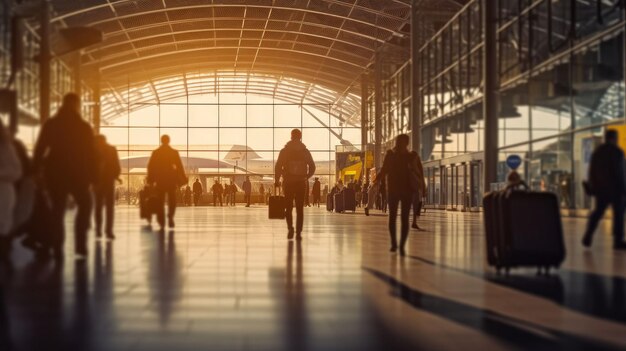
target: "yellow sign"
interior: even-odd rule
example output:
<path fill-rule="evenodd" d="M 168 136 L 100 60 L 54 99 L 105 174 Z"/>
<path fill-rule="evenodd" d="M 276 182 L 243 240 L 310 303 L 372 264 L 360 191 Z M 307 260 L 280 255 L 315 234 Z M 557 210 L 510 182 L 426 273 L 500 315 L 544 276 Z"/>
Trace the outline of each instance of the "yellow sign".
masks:
<path fill-rule="evenodd" d="M 614 125 L 616 126 L 611 126 L 610 125 L 609 130 L 613 130 L 617 131 L 618 135 L 618 145 L 622 150 L 622 151 L 626 152 L 626 125 Z"/>

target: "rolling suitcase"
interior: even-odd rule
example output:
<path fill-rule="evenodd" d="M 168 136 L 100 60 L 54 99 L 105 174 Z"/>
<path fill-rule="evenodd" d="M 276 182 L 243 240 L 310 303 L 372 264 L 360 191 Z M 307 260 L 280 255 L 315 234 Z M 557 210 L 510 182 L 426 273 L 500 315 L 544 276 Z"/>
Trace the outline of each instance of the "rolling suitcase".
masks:
<path fill-rule="evenodd" d="M 335 194 L 334 195 L 334 210 L 336 213 L 340 213 L 344 212 L 344 199 L 343 192 L 339 192 Z"/>
<path fill-rule="evenodd" d="M 343 192 L 344 211 L 350 211 L 355 212 L 356 210 L 356 196 L 355 191 L 354 189 L 346 188 Z"/>
<path fill-rule="evenodd" d="M 483 216 L 486 236 L 485 237 L 487 257 L 488 264 L 494 267 L 497 263 L 497 252 L 498 248 L 497 241 L 497 235 L 498 230 L 496 224 L 496 197 L 500 194 L 496 192 L 490 192 L 483 197 Z"/>
<path fill-rule="evenodd" d="M 566 257 L 558 199 L 554 193 L 519 191 L 509 189 L 505 191 L 486 195 L 484 200 L 485 220 L 488 263 L 493 266 L 499 271 L 503 268 L 508 272 L 509 268 L 517 267 L 532 266 L 545 269 L 546 274 L 550 267 L 558 268 Z"/>
<path fill-rule="evenodd" d="M 268 216 L 269 219 L 285 219 L 286 203 L 285 197 L 281 195 L 276 195 L 276 194 L 269 197 Z"/>
<path fill-rule="evenodd" d="M 334 209 L 334 195 L 332 194 L 328 194 L 326 197 L 326 205 L 327 211 L 332 212 Z"/>

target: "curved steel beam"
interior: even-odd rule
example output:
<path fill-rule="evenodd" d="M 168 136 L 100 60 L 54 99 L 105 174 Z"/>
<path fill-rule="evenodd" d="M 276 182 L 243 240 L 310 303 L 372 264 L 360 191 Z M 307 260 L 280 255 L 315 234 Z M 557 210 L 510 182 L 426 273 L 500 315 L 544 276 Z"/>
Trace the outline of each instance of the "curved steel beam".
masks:
<path fill-rule="evenodd" d="M 222 49 L 225 48 L 195 48 L 193 49 L 188 49 L 150 55 L 140 57 L 130 60 L 121 61 L 101 66 L 101 70 L 105 70 L 122 65 L 130 64 L 149 59 L 153 59 L 172 55 L 176 55 L 193 52 L 210 51 Z M 249 46 L 239 46 L 240 49 L 247 49 L 254 50 L 258 49 L 262 51 L 273 51 L 295 53 L 301 54 L 307 56 L 320 57 L 318 58 L 328 59 L 332 61 L 354 67 L 360 70 L 364 70 L 368 67 L 344 60 L 319 54 L 298 50 L 279 48 L 261 48 Z"/>
<path fill-rule="evenodd" d="M 120 52 L 114 55 L 108 55 L 98 59 L 99 61 L 110 60 L 114 60 L 118 57 L 122 57 L 130 53 L 134 53 L 139 54 L 143 51 L 148 51 L 157 49 L 161 47 L 169 46 L 179 44 L 190 44 L 204 42 L 208 40 L 212 42 L 228 41 L 232 41 L 237 38 L 216 38 L 212 39 L 194 39 L 171 42 L 144 46 L 130 50 Z M 326 46 L 302 42 L 295 40 L 267 39 L 262 39 L 263 42 L 285 43 L 296 44 L 303 46 L 309 46 L 313 48 L 324 49 L 329 48 Z M 197 49 L 251 49 L 251 48 L 263 50 L 269 48 L 263 47 L 235 45 L 231 46 L 198 47 Z M 344 55 L 353 57 L 357 59 L 365 60 L 363 57 L 347 51 L 334 49 Z M 281 49 L 285 51 L 304 53 L 309 51 L 286 49 Z M 326 55 L 325 58 L 333 59 L 334 57 Z M 177 54 L 180 50 L 175 51 L 168 51 Z M 123 45 L 127 42 L 122 42 L 117 45 Z M 346 63 L 350 61 L 341 60 Z"/>
<path fill-rule="evenodd" d="M 308 13 L 324 17 L 328 17 L 340 19 L 355 23 L 386 32 L 390 34 L 402 35 L 403 33 L 399 31 L 379 26 L 370 22 L 331 13 L 308 9 L 283 6 L 247 4 L 204 4 L 200 5 L 189 5 L 167 8 L 149 10 L 131 14 L 119 15 L 105 19 L 91 22 L 90 24 L 93 26 L 104 24 L 114 21 L 118 21 L 128 19 L 139 16 L 158 14 L 184 10 L 192 10 L 211 8 L 245 8 L 266 9 L 281 10 Z M 397 20 L 399 22 L 405 22 L 405 19 L 401 18 L 393 17 L 393 20 Z M 53 23 L 57 21 L 56 17 L 52 22 Z"/>
<path fill-rule="evenodd" d="M 205 55 L 199 56 L 185 57 L 183 61 L 179 58 L 175 58 L 159 61 L 158 71 L 165 71 L 170 70 L 180 74 L 181 68 L 192 69 L 198 69 L 206 71 L 213 71 L 223 69 L 233 69 L 232 55 L 213 56 L 214 59 L 220 57 L 220 60 L 214 60 L 206 62 L 198 61 L 200 59 L 205 58 Z M 308 72 L 315 73 L 308 77 L 313 77 L 317 70 L 308 67 L 319 62 L 292 58 L 285 62 L 278 62 L 274 63 L 266 62 L 258 64 L 262 67 L 274 67 L 278 69 L 270 72 L 273 74 L 285 72 L 285 68 L 293 69 L 299 72 Z M 357 73 L 336 67 L 331 67 L 334 73 L 329 73 L 323 72 L 324 75 L 328 75 L 334 77 L 345 78 L 346 81 L 352 81 Z M 118 75 L 128 75 L 127 71 L 131 70 L 135 73 L 138 73 L 130 68 L 123 70 L 109 70 L 108 72 Z M 342 76 L 337 76 L 334 72 L 341 72 Z M 150 64 L 148 67 L 151 71 L 155 71 Z M 242 72 L 248 72 L 248 69 L 241 69 Z M 338 79 L 331 80 L 336 84 Z M 208 66 L 215 67 L 209 70 Z M 126 78 L 124 78 L 124 84 L 126 84 Z M 193 63 L 185 63 L 191 61 Z"/>
<path fill-rule="evenodd" d="M 262 64 L 257 66 L 261 69 L 254 69 L 260 74 L 266 74 L 274 78 L 283 75 L 297 79 L 302 81 L 309 82 L 312 76 L 308 72 L 315 72 L 298 66 L 275 64 L 269 64 Z M 175 68 L 166 68 L 158 70 L 152 70 L 150 74 L 148 72 L 138 75 L 130 76 L 133 81 L 137 81 L 136 77 L 140 77 L 139 81 L 140 80 L 146 81 L 152 77 L 170 76 L 182 74 L 180 70 L 186 70 L 187 73 L 194 73 L 189 71 L 190 69 L 200 70 L 207 72 L 224 71 L 226 68 L 210 68 L 203 64 L 189 64 L 178 66 Z M 326 89 L 336 91 L 336 89 L 344 90 L 352 78 L 348 77 L 340 77 L 326 72 L 317 74 L 319 78 L 321 74 L 320 82 L 324 82 L 320 86 L 326 86 Z M 115 85 L 126 86 L 128 82 L 128 77 L 121 77 Z M 114 79 L 104 80 L 114 83 Z M 241 70 L 239 71 L 248 73 L 248 70 Z M 232 65 L 226 69 L 232 70 Z M 120 73 L 120 75 L 128 75 L 125 73 Z"/>
<path fill-rule="evenodd" d="M 271 8 L 283 10 L 296 10 L 328 15 L 328 13 L 307 8 L 297 7 L 263 5 L 241 4 L 225 4 L 227 3 L 218 4 L 197 5 L 187 5 L 161 9 L 162 10 L 184 10 L 205 7 L 240 7 L 263 8 Z M 110 1 L 106 4 L 97 5 L 67 13 L 53 17 L 51 22 L 53 23 L 65 20 L 69 18 L 100 9 L 106 8 L 110 8 L 114 9 L 114 5 L 136 1 L 134 0 L 119 0 L 117 1 Z M 322 0 L 322 1 L 345 7 L 351 7 L 353 6 L 358 9 L 387 19 L 401 21 L 405 19 L 387 13 L 356 4 L 354 5 L 332 0 Z M 342 18 L 346 18 L 344 16 L 332 14 L 333 17 Z M 150 11 L 145 11 L 140 14 L 150 13 Z"/>
<path fill-rule="evenodd" d="M 85 55 L 96 53 L 101 50 L 111 48 L 117 45 L 126 44 L 131 44 L 145 40 L 154 39 L 162 37 L 170 37 L 173 35 L 199 33 L 205 33 L 225 31 L 252 32 L 259 32 L 280 33 L 297 34 L 303 36 L 333 41 L 352 46 L 375 53 L 374 48 L 361 45 L 345 40 L 338 39 L 334 37 L 316 34 L 312 33 L 291 31 L 286 30 L 266 29 L 267 30 L 248 28 L 241 28 L 237 29 L 233 28 L 215 28 L 213 29 L 198 29 L 178 31 L 145 36 L 117 42 L 104 45 L 100 45 L 90 49 L 83 50 Z M 253 38 L 243 38 L 247 40 L 259 40 L 266 41 L 269 39 Z M 120 31 L 110 34 L 110 36 L 123 34 L 124 31 Z M 215 38 L 206 38 L 203 40 L 215 40 Z M 106 41 L 106 35 L 105 36 L 105 43 Z"/>

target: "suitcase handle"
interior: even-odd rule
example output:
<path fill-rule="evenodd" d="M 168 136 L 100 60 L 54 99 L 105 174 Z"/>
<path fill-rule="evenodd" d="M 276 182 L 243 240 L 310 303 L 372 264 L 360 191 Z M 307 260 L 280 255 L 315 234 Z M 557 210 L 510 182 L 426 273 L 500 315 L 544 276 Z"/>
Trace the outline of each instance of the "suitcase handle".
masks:
<path fill-rule="evenodd" d="M 282 195 L 282 184 L 278 186 L 275 185 L 274 188 L 274 194 L 275 196 L 279 195 Z M 278 194 L 277 192 L 278 189 Z"/>

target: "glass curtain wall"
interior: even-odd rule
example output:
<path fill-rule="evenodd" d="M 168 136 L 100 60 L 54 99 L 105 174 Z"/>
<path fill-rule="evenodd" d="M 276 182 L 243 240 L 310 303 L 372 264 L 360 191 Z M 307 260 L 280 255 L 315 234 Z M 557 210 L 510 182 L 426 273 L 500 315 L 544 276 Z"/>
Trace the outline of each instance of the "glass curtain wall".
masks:
<path fill-rule="evenodd" d="M 29 150 L 33 149 L 39 129 L 39 64 L 34 59 L 39 52 L 39 36 L 36 29 L 29 21 L 22 21 L 20 25 L 21 38 L 20 37 L 23 61 L 22 67 L 17 73 L 9 89 L 16 90 L 18 94 L 19 118 L 18 138 L 23 141 Z M 7 88 L 11 73 L 11 51 L 13 50 L 12 31 L 10 2 L 0 2 L 0 14 L 5 14 L 0 17 L 0 84 Z M 59 107 L 64 95 L 74 90 L 75 76 L 70 67 L 62 58 L 56 58 L 51 61 L 51 83 L 50 87 L 51 101 L 50 111 L 53 116 Z M 82 98 L 84 102 L 83 118 L 92 123 L 93 115 L 93 92 L 90 86 L 82 83 Z M 8 122 L 8 116 L 2 116 L 4 123 Z"/>
<path fill-rule="evenodd" d="M 589 208 L 590 199 L 585 196 L 580 185 L 586 177 L 590 153 L 601 141 L 604 130 L 612 125 L 624 123 L 624 65 L 623 10 L 619 1 L 580 1 L 556 0 L 522 1 L 500 0 L 499 5 L 499 44 L 501 97 L 499 125 L 500 166 L 499 171 L 500 181 L 504 181 L 507 171 L 504 161 L 509 154 L 518 154 L 525 160 L 521 170 L 530 186 L 535 190 L 555 192 L 563 208 Z"/>
<path fill-rule="evenodd" d="M 500 181 L 504 181 L 508 170 L 504 162 L 508 156 L 514 154 L 521 156 L 524 161 L 520 171 L 533 189 L 556 192 L 563 208 L 588 208 L 590 201 L 580 190 L 580 183 L 586 176 L 590 153 L 601 140 L 604 130 L 612 125 L 625 123 L 624 106 L 624 9 L 620 0 L 572 1 L 568 0 L 497 0 L 498 12 L 498 75 L 500 79 L 500 105 L 498 125 L 499 159 L 498 172 Z M 448 188 L 455 178 L 450 172 L 458 168 L 457 156 L 470 154 L 474 168 L 480 169 L 480 153 L 483 149 L 482 91 L 483 87 L 482 56 L 484 36 L 481 6 L 488 0 L 473 0 L 466 5 L 421 48 L 419 60 L 422 101 L 422 156 L 428 167 L 429 200 L 441 205 L 449 205 L 458 189 Z M 434 176 L 446 165 L 446 174 Z"/>
<path fill-rule="evenodd" d="M 121 160 L 124 184 L 117 189 L 119 203 L 136 203 L 138 191 L 143 187 L 147 164 L 151 152 L 159 146 L 161 135 L 168 134 L 171 139 L 171 145 L 179 151 L 191 183 L 198 177 L 205 189 L 210 188 L 217 180 L 223 184 L 233 182 L 240 188 L 246 175 L 251 176 L 256 203 L 262 201 L 258 192 L 262 183 L 267 192 L 273 188 L 274 164 L 280 150 L 290 138 L 290 131 L 299 127 L 303 133 L 303 141 L 311 152 L 317 167 L 316 175 L 322 183 L 322 187 L 333 187 L 336 178 L 335 147 L 341 143 L 338 136 L 356 146 L 360 139 L 360 128 L 343 126 L 330 112 L 330 105 L 285 103 L 271 98 L 259 97 L 253 95 L 220 93 L 213 95 L 200 95 L 157 103 L 128 104 L 126 112 L 120 111 L 119 117 L 107 121 L 101 128 L 101 132 L 118 150 Z"/>
<path fill-rule="evenodd" d="M 419 55 L 419 68 L 422 81 L 421 87 L 423 124 L 422 133 L 422 157 L 424 161 L 432 161 L 482 150 L 482 131 L 484 127 L 482 119 L 482 50 L 483 45 L 482 36 L 476 33 L 482 33 L 480 1 L 471 1 L 429 41 L 421 49 Z"/>

